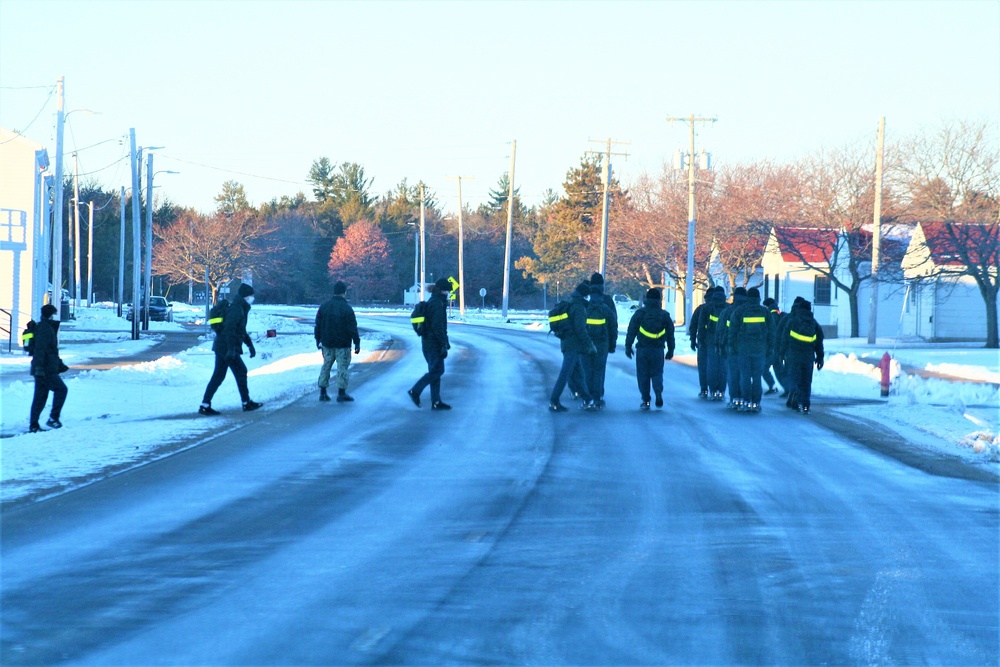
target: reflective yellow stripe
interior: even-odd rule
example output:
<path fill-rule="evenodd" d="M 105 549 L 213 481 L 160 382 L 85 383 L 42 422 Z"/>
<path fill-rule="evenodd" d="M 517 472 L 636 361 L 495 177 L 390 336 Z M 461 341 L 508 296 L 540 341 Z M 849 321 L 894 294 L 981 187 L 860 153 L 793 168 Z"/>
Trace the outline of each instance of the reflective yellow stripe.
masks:
<path fill-rule="evenodd" d="M 644 335 L 650 338 L 656 339 L 662 337 L 665 333 L 665 329 L 655 334 L 649 332 L 640 326 L 639 331 L 642 335 Z"/>
<path fill-rule="evenodd" d="M 709 315 L 710 320 L 713 322 L 718 322 L 719 319 L 718 316 L 714 315 Z"/>
<path fill-rule="evenodd" d="M 216 324 L 220 324 L 224 321 L 222 317 L 217 317 L 219 318 L 212 318 L 207 321 L 211 325 Z"/>
<path fill-rule="evenodd" d="M 790 336 L 798 340 L 809 343 L 815 342 L 816 338 L 815 334 L 811 336 L 806 336 L 798 333 L 793 330 L 790 330 Z"/>
<path fill-rule="evenodd" d="M 603 325 L 606 323 L 606 319 L 589 319 L 589 317 L 586 321 L 586 324 L 591 325 Z"/>
<path fill-rule="evenodd" d="M 410 321 L 414 324 L 424 323 L 426 317 L 420 316 L 416 317 L 412 317 Z"/>
<path fill-rule="evenodd" d="M 22 341 L 26 342 L 34 337 L 34 333 L 26 333 L 22 335 Z"/>
<path fill-rule="evenodd" d="M 558 321 L 565 319 L 568 319 L 568 313 L 564 313 L 562 314 L 561 314 L 549 317 L 549 319 L 550 323 Z"/>
<path fill-rule="evenodd" d="M 744 317 L 742 321 L 746 324 L 747 323 L 765 323 L 767 320 L 763 317 Z"/>

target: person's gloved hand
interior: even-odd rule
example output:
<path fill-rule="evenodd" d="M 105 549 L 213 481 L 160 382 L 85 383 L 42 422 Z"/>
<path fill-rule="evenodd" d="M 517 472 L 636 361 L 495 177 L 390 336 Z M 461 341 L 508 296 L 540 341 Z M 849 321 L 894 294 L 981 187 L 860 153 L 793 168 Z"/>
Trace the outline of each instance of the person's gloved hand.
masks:
<path fill-rule="evenodd" d="M 824 361 L 822 357 L 818 358 L 816 363 L 817 369 L 818 370 L 822 370 L 822 369 L 824 365 Z"/>
<path fill-rule="evenodd" d="M 256 355 L 256 351 L 254 346 L 253 343 L 248 343 L 249 354 L 250 358 L 254 358 Z"/>
<path fill-rule="evenodd" d="M 697 351 L 697 344 L 696 342 L 692 342 L 690 346 L 692 351 Z"/>
<path fill-rule="evenodd" d="M 316 348 L 319 350 L 323 349 L 322 348 L 322 344 L 320 341 L 316 341 Z"/>
<path fill-rule="evenodd" d="M 354 346 L 354 354 L 359 354 L 361 349 L 359 344 Z"/>
<path fill-rule="evenodd" d="M 670 360 L 672 359 L 674 354 L 673 350 L 669 350 L 666 354 L 665 356 L 665 360 Z"/>
<path fill-rule="evenodd" d="M 625 350 L 625 354 L 628 359 L 632 359 L 633 357 L 633 349 L 630 347 L 626 347 Z"/>
<path fill-rule="evenodd" d="M 448 346 L 443 346 L 440 352 L 440 356 L 442 359 L 447 358 L 448 354 Z"/>

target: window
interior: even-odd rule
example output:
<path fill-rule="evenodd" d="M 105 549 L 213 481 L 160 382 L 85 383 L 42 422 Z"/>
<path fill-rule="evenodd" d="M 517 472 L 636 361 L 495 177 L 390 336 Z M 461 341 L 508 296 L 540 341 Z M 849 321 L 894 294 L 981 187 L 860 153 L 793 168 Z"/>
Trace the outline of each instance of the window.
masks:
<path fill-rule="evenodd" d="M 814 281 L 814 304 L 819 305 L 830 305 L 831 301 L 831 282 L 829 277 L 823 276 L 815 276 Z"/>

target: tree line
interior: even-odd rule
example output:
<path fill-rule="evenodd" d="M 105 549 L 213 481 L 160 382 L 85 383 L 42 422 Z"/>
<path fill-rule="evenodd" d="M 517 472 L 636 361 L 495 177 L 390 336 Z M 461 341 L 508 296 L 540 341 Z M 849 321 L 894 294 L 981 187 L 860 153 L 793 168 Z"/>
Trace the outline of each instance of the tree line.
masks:
<path fill-rule="evenodd" d="M 240 183 L 228 180 L 216 198 L 217 210 L 207 214 L 162 201 L 154 213 L 153 273 L 172 298 L 185 298 L 188 283 L 204 284 L 207 266 L 212 296 L 222 282 L 252 272 L 259 301 L 314 304 L 326 299 L 336 279 L 350 283 L 354 301 L 401 303 L 403 290 L 414 284 L 414 256 L 423 188 L 428 279 L 457 275 L 458 233 L 456 215 L 445 215 L 431 188 L 404 180 L 387 192 L 376 194 L 362 164 L 318 157 L 307 171 L 312 196 L 301 193 L 253 206 Z M 791 163 L 759 161 L 697 172 L 696 286 L 709 287 L 708 255 L 716 239 L 732 287 L 752 274 L 760 238 L 776 226 L 843 229 L 851 240 L 852 281 L 835 285 L 851 297 L 867 278 L 875 189 L 875 137 L 869 142 L 820 150 Z M 985 122 L 953 121 L 886 145 L 882 213 L 883 224 L 910 224 L 923 221 L 976 222 L 996 226 L 1000 212 L 1000 157 L 991 125 Z M 603 198 L 600 156 L 586 155 L 564 175 L 561 192 L 547 191 L 540 204 L 529 207 L 514 193 L 511 289 L 511 306 L 541 308 L 543 290 L 551 300 L 597 270 Z M 637 295 L 649 287 L 684 283 L 686 270 L 688 202 L 686 175 L 666 168 L 659 174 L 644 174 L 627 189 L 613 179 L 609 189 L 608 279 L 615 291 Z M 463 211 L 466 296 L 487 288 L 487 306 L 500 303 L 508 202 L 508 174 L 503 173 L 483 204 Z M 117 278 L 118 206 L 106 206 L 95 220 L 95 288 L 109 294 Z M 113 200 L 120 196 L 92 184 L 81 188 L 81 200 Z M 981 276 L 996 297 L 996 251 L 987 257 Z M 131 231 L 126 230 L 126 262 L 131 262 Z"/>

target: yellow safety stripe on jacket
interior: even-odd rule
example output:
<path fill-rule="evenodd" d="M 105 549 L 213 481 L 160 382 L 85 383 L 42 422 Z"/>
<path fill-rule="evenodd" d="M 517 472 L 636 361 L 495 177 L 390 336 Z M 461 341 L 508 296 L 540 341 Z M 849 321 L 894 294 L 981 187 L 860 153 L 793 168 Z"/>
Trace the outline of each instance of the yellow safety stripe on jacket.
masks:
<path fill-rule="evenodd" d="M 606 319 L 593 319 L 589 318 L 585 321 L 587 325 L 593 325 L 597 326 L 606 324 Z"/>
<path fill-rule="evenodd" d="M 745 324 L 761 323 L 765 323 L 766 321 L 765 317 L 744 317 L 742 321 Z"/>
<path fill-rule="evenodd" d="M 31 332 L 27 333 L 22 334 L 22 340 L 25 345 L 29 340 L 33 338 L 35 334 Z"/>
<path fill-rule="evenodd" d="M 216 317 L 218 318 L 211 318 L 208 320 L 208 324 L 211 325 L 220 324 L 222 323 L 224 318 L 220 317 Z"/>
<path fill-rule="evenodd" d="M 563 313 L 558 315 L 550 316 L 549 318 L 550 324 L 564 319 L 568 319 L 569 315 L 568 313 Z"/>
<path fill-rule="evenodd" d="M 646 330 L 640 326 L 639 331 L 641 334 L 650 338 L 655 339 L 662 337 L 665 333 L 665 329 L 655 334 L 650 332 Z"/>
<path fill-rule="evenodd" d="M 710 320 L 713 322 L 718 322 L 719 318 L 718 316 L 714 315 L 709 315 Z"/>
<path fill-rule="evenodd" d="M 411 319 L 411 323 L 416 324 L 424 323 L 425 321 L 425 317 L 423 316 L 418 316 L 416 317 L 412 317 Z"/>
<path fill-rule="evenodd" d="M 817 338 L 815 334 L 811 336 L 807 336 L 800 334 L 793 330 L 789 331 L 791 337 L 797 340 L 799 340 L 807 343 L 811 343 L 815 342 Z"/>

